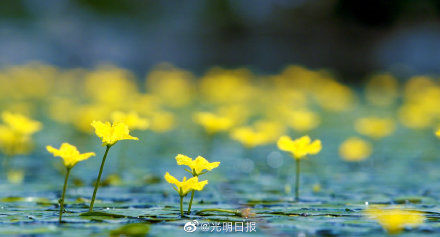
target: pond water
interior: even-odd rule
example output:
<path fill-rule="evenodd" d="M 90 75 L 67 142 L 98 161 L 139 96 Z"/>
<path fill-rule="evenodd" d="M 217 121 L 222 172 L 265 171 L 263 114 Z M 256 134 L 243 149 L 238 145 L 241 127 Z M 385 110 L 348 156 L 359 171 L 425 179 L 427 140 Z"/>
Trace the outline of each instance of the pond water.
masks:
<path fill-rule="evenodd" d="M 351 131 L 339 128 L 330 123 L 339 121 L 341 117 L 328 115 L 327 125 L 310 135 L 323 140 L 323 151 L 302 161 L 300 201 L 294 201 L 293 189 L 295 164 L 293 159 L 281 152 L 273 145 L 247 149 L 221 136 L 214 137 L 209 144 L 197 135 L 185 133 L 186 139 L 175 140 L 183 135 L 177 132 L 161 135 L 146 132 L 138 134 L 140 143 L 120 141 L 110 153 L 103 176 L 105 185 L 99 189 L 93 215 L 86 215 L 93 188 L 92 183 L 96 175 L 104 148 L 99 145 L 99 140 L 92 136 L 79 137 L 78 141 L 94 145 L 93 150 L 97 151 L 97 156 L 74 167 L 67 191 L 63 224 L 58 224 L 59 200 L 64 174 L 45 167 L 54 164 L 59 167 L 61 161 L 52 157 L 43 150 L 32 156 L 19 156 L 14 158 L 12 165 L 27 171 L 24 182 L 20 184 L 13 184 L 3 181 L 1 185 L 0 214 L 0 235 L 89 235 L 146 234 L 165 236 L 197 235 L 204 236 L 208 233 L 225 234 L 223 233 L 286 236 L 378 236 L 387 235 L 378 223 L 366 217 L 362 211 L 372 205 L 395 205 L 401 208 L 420 211 L 426 216 L 425 222 L 417 228 L 407 228 L 401 235 L 406 236 L 434 235 L 440 231 L 439 188 L 440 174 L 436 160 L 438 143 L 435 136 L 400 128 L 393 135 L 376 144 L 374 154 L 366 160 L 355 164 L 343 162 L 336 154 L 340 138 Z M 196 193 L 191 215 L 179 216 L 179 196 L 162 177 L 167 170 L 177 177 L 188 176 L 182 167 L 175 165 L 174 156 L 178 153 L 195 155 L 201 154 L 211 161 L 221 161 L 220 167 L 200 177 L 210 181 L 205 190 Z M 251 214 L 247 218 L 229 213 L 212 211 L 198 214 L 201 209 L 217 209 L 238 210 L 250 207 Z M 197 219 L 198 229 L 192 233 L 184 232 L 184 224 Z M 229 223 L 233 229 L 222 228 Z M 183 206 L 190 200 L 187 195 Z"/>

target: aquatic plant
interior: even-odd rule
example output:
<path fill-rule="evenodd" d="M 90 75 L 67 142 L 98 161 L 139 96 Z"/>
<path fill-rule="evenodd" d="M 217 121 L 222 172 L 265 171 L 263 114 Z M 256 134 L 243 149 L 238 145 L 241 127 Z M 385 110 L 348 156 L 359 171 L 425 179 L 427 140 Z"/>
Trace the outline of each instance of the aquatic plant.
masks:
<path fill-rule="evenodd" d="M 167 172 L 166 173 L 164 177 L 167 182 L 171 184 L 173 184 L 177 187 L 173 187 L 178 193 L 180 197 L 180 212 L 182 217 L 184 215 L 183 210 L 183 198 L 191 191 L 195 190 L 199 191 L 203 190 L 204 186 L 208 184 L 208 180 L 200 181 L 200 183 L 197 176 L 188 179 L 184 177 L 181 182 Z"/>
<path fill-rule="evenodd" d="M 105 162 L 109 151 L 112 146 L 121 140 L 138 140 L 138 138 L 130 135 L 128 126 L 125 124 L 116 122 L 112 124 L 110 122 L 92 121 L 91 126 L 95 129 L 95 133 L 102 141 L 102 145 L 106 147 L 105 153 L 104 153 L 98 175 L 95 185 L 90 205 L 89 212 L 93 212 L 93 207 L 97 191 L 100 184 L 101 177 Z"/>
<path fill-rule="evenodd" d="M 193 177 L 197 177 L 213 169 L 218 167 L 220 164 L 220 162 L 208 162 L 204 157 L 200 156 L 193 160 L 193 159 L 187 156 L 180 154 L 178 154 L 175 158 L 177 162 L 178 165 L 184 165 L 188 166 L 191 170 L 185 169 L 185 170 L 193 175 Z M 194 196 L 195 192 L 194 188 L 191 192 L 191 196 L 189 204 L 187 213 L 190 214 L 191 209 Z"/>
<path fill-rule="evenodd" d="M 66 173 L 63 188 L 61 199 L 59 201 L 60 205 L 59 220 L 60 224 L 62 220 L 62 215 L 64 211 L 64 200 L 67 187 L 68 178 L 71 170 L 78 162 L 89 159 L 90 157 L 95 156 L 95 152 L 90 152 L 81 154 L 76 147 L 68 143 L 62 143 L 59 149 L 57 149 L 51 146 L 46 146 L 47 151 L 51 153 L 56 157 L 60 157 L 63 159 L 63 163 L 66 169 Z"/>
<path fill-rule="evenodd" d="M 301 159 L 305 159 L 307 155 L 314 155 L 320 152 L 322 147 L 320 140 L 314 140 L 313 143 L 309 136 L 304 136 L 300 138 L 293 140 L 287 136 L 283 136 L 279 138 L 277 144 L 279 149 L 283 151 L 289 152 L 296 162 L 296 167 L 295 190 L 295 200 L 299 201 L 299 189 L 300 181 L 299 183 L 300 175 L 300 163 Z"/>
<path fill-rule="evenodd" d="M 33 142 L 32 135 L 43 128 L 40 122 L 33 120 L 26 116 L 18 113 L 13 113 L 6 111 L 1 114 L 3 122 L 0 126 L 0 151 L 5 155 L 3 159 L 2 165 L 6 172 L 7 177 L 10 182 L 15 183 L 19 183 L 23 180 L 24 176 L 24 172 L 21 170 L 10 169 L 9 165 L 12 158 L 18 155 L 28 154 L 33 148 Z"/>

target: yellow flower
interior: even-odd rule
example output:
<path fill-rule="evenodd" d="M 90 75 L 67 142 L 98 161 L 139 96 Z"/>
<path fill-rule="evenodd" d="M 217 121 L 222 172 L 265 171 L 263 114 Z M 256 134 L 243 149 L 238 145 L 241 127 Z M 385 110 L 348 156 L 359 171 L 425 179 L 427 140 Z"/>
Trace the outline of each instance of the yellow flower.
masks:
<path fill-rule="evenodd" d="M 3 112 L 2 114 L 2 118 L 5 124 L 15 131 L 15 132 L 19 133 L 23 135 L 31 135 L 40 130 L 42 126 L 40 122 L 36 121 L 33 120 L 23 115 L 7 112 Z"/>
<path fill-rule="evenodd" d="M 392 133 L 393 133 L 395 129 L 395 125 L 393 120 L 388 118 L 367 117 L 365 118 L 358 119 L 355 123 L 355 127 L 356 131 L 363 135 L 369 136 L 377 139 L 382 138 L 388 136 Z"/>
<path fill-rule="evenodd" d="M 365 159 L 370 156 L 372 152 L 372 148 L 371 144 L 367 142 L 362 139 L 355 137 L 351 137 L 346 140 L 340 145 L 339 149 L 339 153 L 344 160 L 349 161 L 361 161 Z"/>
<path fill-rule="evenodd" d="M 178 165 L 185 165 L 189 167 L 195 174 L 197 176 L 199 175 L 205 170 L 211 171 L 212 169 L 217 168 L 220 164 L 220 162 L 209 162 L 204 158 L 200 156 L 193 160 L 193 159 L 187 156 L 180 154 L 178 154 L 175 158 L 177 162 Z"/>
<path fill-rule="evenodd" d="M 253 95 L 254 89 L 251 82 L 252 75 L 251 71 L 245 68 L 233 69 L 231 70 L 219 68 L 211 68 L 199 81 L 200 89 L 201 96 L 208 101 L 218 104 L 235 104 L 247 101 Z"/>
<path fill-rule="evenodd" d="M 182 181 L 177 180 L 176 178 L 172 176 L 167 172 L 166 173 L 164 177 L 165 177 L 165 179 L 168 183 L 176 185 L 177 188 L 175 188 L 179 193 L 181 197 L 185 196 L 189 192 L 193 190 L 201 191 L 208 182 L 208 180 L 205 180 L 200 182 L 198 181 L 198 177 L 193 177 L 187 180 L 185 176 Z"/>
<path fill-rule="evenodd" d="M 135 129 L 144 130 L 148 128 L 149 124 L 148 120 L 140 117 L 139 116 L 136 112 L 125 113 L 118 111 L 114 111 L 111 115 L 113 122 L 119 122 L 123 123 L 127 125 L 129 129 Z"/>
<path fill-rule="evenodd" d="M 51 146 L 46 146 L 47 151 L 51 153 L 56 157 L 60 157 L 64 160 L 64 164 L 67 168 L 71 168 L 74 166 L 80 161 L 86 160 L 92 156 L 95 156 L 95 153 L 91 152 L 80 154 L 76 147 L 68 143 L 63 143 L 59 149 L 57 149 Z"/>
<path fill-rule="evenodd" d="M 383 74 L 374 75 L 367 84 L 366 89 L 366 98 L 368 102 L 374 105 L 383 107 L 391 105 L 395 102 L 398 97 L 399 89 L 398 81 L 396 79 L 393 75 L 387 73 Z"/>
<path fill-rule="evenodd" d="M 267 139 L 266 138 L 265 134 L 261 133 L 263 132 L 256 131 L 251 127 L 239 127 L 241 128 L 234 129 L 231 133 L 231 138 L 241 143 L 245 146 L 250 148 L 253 147 L 265 144 Z"/>
<path fill-rule="evenodd" d="M 195 114 L 194 119 L 198 124 L 202 125 L 209 134 L 211 134 L 230 129 L 233 125 L 233 120 L 228 117 L 220 116 L 213 113 L 205 112 L 199 112 Z"/>
<path fill-rule="evenodd" d="M 351 88 L 340 83 L 333 79 L 322 77 L 317 80 L 314 84 L 313 94 L 316 100 L 320 106 L 327 110 L 332 111 L 346 111 L 353 107 L 354 103 L 356 99 L 355 94 Z"/>
<path fill-rule="evenodd" d="M 131 97 L 136 94 L 138 90 L 136 82 L 132 73 L 127 70 L 119 68 L 109 65 L 99 66 L 96 70 L 90 72 L 85 76 L 84 91 L 86 94 L 96 102 L 99 102 L 116 107 L 122 106 L 125 102 L 122 98 L 126 99 Z"/>
<path fill-rule="evenodd" d="M 25 175 L 25 174 L 24 170 L 9 169 L 7 173 L 7 179 L 10 183 L 15 184 L 20 184 L 24 181 Z"/>
<path fill-rule="evenodd" d="M 155 111 L 150 118 L 151 124 L 151 130 L 158 133 L 165 132 L 172 130 L 175 126 L 175 117 L 173 113 L 165 111 Z"/>
<path fill-rule="evenodd" d="M 286 136 L 281 136 L 283 137 L 280 137 L 277 143 L 279 149 L 285 151 L 290 152 L 295 159 L 301 159 L 308 155 L 308 154 L 312 154 L 313 155 L 319 153 L 322 147 L 321 145 L 321 141 L 319 140 L 315 140 L 312 142 L 309 136 L 304 136 L 293 141 L 290 137 Z"/>
<path fill-rule="evenodd" d="M 320 118 L 319 117 L 316 113 L 306 110 L 296 110 L 292 111 L 287 112 L 287 124 L 295 130 L 298 131 L 307 131 L 312 130 L 318 126 L 320 122 Z"/>
<path fill-rule="evenodd" d="M 435 120 L 435 116 L 430 112 L 425 109 L 423 104 L 411 104 L 407 103 L 400 107 L 398 111 L 398 115 L 401 122 L 401 123 L 407 127 L 414 129 L 419 129 L 426 128 L 431 126 Z"/>
<path fill-rule="evenodd" d="M 435 133 L 436 136 L 440 138 L 440 129 L 438 129 Z"/>
<path fill-rule="evenodd" d="M 256 146 L 268 144 L 276 141 L 279 136 L 283 133 L 285 129 L 284 126 L 277 122 L 271 121 L 258 121 L 252 126 L 245 126 L 237 128 L 231 131 L 231 138 L 241 143 L 245 146 L 251 148 Z"/>
<path fill-rule="evenodd" d="M 181 107 L 189 104 L 193 97 L 195 90 L 194 80 L 194 76 L 191 72 L 177 68 L 171 65 L 167 64 L 161 64 L 156 67 L 147 75 L 146 82 L 147 89 L 153 94 L 158 96 L 164 103 L 164 105 L 172 107 Z"/>
<path fill-rule="evenodd" d="M 25 135 L 18 133 L 14 130 L 8 126 L 0 125 L 0 150 L 5 154 L 9 156 L 12 156 L 22 154 L 27 154 L 32 150 L 33 146 L 32 141 L 30 136 Z"/>
<path fill-rule="evenodd" d="M 312 189 L 314 193 L 317 193 L 321 191 L 321 189 L 322 189 L 320 184 L 318 183 L 317 183 L 313 185 Z"/>
<path fill-rule="evenodd" d="M 392 209 L 386 209 L 370 208 L 365 211 L 369 218 L 375 219 L 388 233 L 393 234 L 397 234 L 401 232 L 405 226 L 416 227 L 424 222 L 424 216 L 420 212 L 408 210 Z"/>
<path fill-rule="evenodd" d="M 96 135 L 102 139 L 103 145 L 111 146 L 113 145 L 120 140 L 138 140 L 138 138 L 134 137 L 129 134 L 129 129 L 127 125 L 123 123 L 120 123 L 116 122 L 112 124 L 109 122 L 94 121 L 90 124 L 94 127 Z"/>

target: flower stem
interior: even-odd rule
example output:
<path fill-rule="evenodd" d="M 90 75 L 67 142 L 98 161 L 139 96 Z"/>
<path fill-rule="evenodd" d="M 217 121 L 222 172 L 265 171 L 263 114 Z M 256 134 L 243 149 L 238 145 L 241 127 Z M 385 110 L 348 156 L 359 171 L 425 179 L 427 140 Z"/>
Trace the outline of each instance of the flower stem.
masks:
<path fill-rule="evenodd" d="M 296 170 L 295 187 L 295 200 L 298 201 L 299 201 L 299 187 L 300 183 L 299 185 L 300 173 L 300 159 L 295 159 L 296 163 Z"/>
<path fill-rule="evenodd" d="M 183 213 L 183 196 L 180 196 L 180 211 L 182 218 L 184 214 Z"/>
<path fill-rule="evenodd" d="M 67 183 L 71 168 L 66 168 L 67 172 L 66 173 L 63 189 L 62 196 L 60 200 L 60 206 L 59 219 L 59 223 L 63 222 L 62 221 L 62 216 L 64 209 L 64 202 L 65 194 L 67 186 Z"/>
<path fill-rule="evenodd" d="M 98 176 L 96 181 L 92 198 L 89 209 L 89 212 L 91 212 L 93 211 L 93 207 L 97 191 L 100 184 L 100 181 L 103 169 L 108 152 L 111 146 L 109 145 L 107 145 L 105 153 L 102 159 L 102 160 Z"/>
<path fill-rule="evenodd" d="M 191 209 L 193 200 L 195 192 L 195 190 L 192 190 L 191 196 L 188 209 L 187 213 L 189 216 Z"/>

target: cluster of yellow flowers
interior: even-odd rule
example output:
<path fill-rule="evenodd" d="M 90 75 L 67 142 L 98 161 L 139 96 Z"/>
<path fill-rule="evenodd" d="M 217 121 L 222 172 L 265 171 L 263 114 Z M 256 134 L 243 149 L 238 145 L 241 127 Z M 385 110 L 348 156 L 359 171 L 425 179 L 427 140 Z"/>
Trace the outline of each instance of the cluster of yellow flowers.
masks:
<path fill-rule="evenodd" d="M 229 69 L 214 67 L 199 77 L 188 71 L 165 63 L 155 67 L 145 76 L 145 80 L 138 80 L 132 72 L 115 66 L 105 65 L 92 70 L 80 69 L 64 69 L 36 63 L 22 66 L 6 67 L 0 70 L 0 103 L 6 111 L 1 114 L 0 135 L 0 151 L 8 157 L 29 153 L 33 146 L 32 135 L 42 129 L 42 124 L 29 118 L 35 117 L 46 123 L 54 122 L 55 126 L 74 127 L 79 134 L 95 133 L 101 140 L 105 150 L 90 206 L 92 211 L 106 158 L 111 147 L 121 140 L 139 140 L 130 135 L 130 131 L 148 129 L 158 134 L 178 129 L 196 131 L 210 138 L 222 135 L 238 142 L 248 149 L 276 143 L 279 149 L 289 153 L 296 161 L 296 182 L 295 197 L 299 199 L 299 185 L 300 163 L 306 156 L 318 154 L 322 148 L 320 140 L 313 140 L 305 134 L 314 134 L 314 130 L 324 125 L 332 125 L 333 120 L 343 117 L 345 121 L 337 126 L 349 127 L 352 134 L 344 136 L 339 148 L 339 154 L 344 160 L 352 162 L 362 161 L 373 154 L 373 146 L 394 133 L 400 124 L 411 129 L 437 129 L 440 116 L 440 85 L 434 78 L 427 76 L 414 76 L 402 86 L 393 75 L 386 73 L 371 76 L 361 94 L 338 81 L 330 72 L 323 70 L 313 70 L 298 66 L 288 66 L 279 73 L 272 75 L 255 75 L 247 68 Z M 166 172 L 165 180 L 174 185 L 180 197 L 182 214 L 183 197 L 191 192 L 188 213 L 190 212 L 195 191 L 203 190 L 208 180 L 199 181 L 199 176 L 219 166 L 220 162 L 209 162 L 200 156 L 195 159 L 182 155 L 176 155 L 177 165 L 186 165 L 193 177 L 180 181 Z M 94 152 L 80 153 L 76 147 L 65 142 L 58 149 L 47 145 L 47 150 L 55 156 L 61 157 L 67 170 L 60 210 L 60 222 L 63 209 L 64 196 L 70 170 L 79 162 L 94 156 Z M 389 232 L 398 232 L 408 222 L 404 212 L 369 211 Z M 293 134 L 299 138 L 295 140 L 284 134 Z M 359 111 L 368 111 L 367 116 Z M 436 134 L 440 137 L 440 129 Z"/>
<path fill-rule="evenodd" d="M 104 154 L 93 194 L 90 205 L 89 211 L 92 212 L 95 199 L 100 182 L 104 165 L 110 148 L 119 141 L 124 140 L 138 140 L 138 138 L 130 135 L 128 125 L 122 122 L 115 122 L 112 124 L 109 122 L 94 121 L 90 124 L 95 130 L 95 134 L 101 139 L 103 146 L 107 146 Z M 71 170 L 78 162 L 89 159 L 90 157 L 95 156 L 95 152 L 90 152 L 81 154 L 76 147 L 68 143 L 63 143 L 59 149 L 57 149 L 51 146 L 46 146 L 47 151 L 51 153 L 56 157 L 59 157 L 63 159 L 64 166 L 66 167 L 66 173 L 60 205 L 59 222 L 62 223 L 62 215 L 64 211 L 64 199 L 66 191 L 68 178 Z M 132 124 L 137 125 L 136 119 L 131 119 Z M 121 118 L 126 118 L 130 116 L 121 116 Z M 135 116 L 133 118 L 139 118 Z"/>
<path fill-rule="evenodd" d="M 194 160 L 186 155 L 178 154 L 175 158 L 178 165 L 184 165 L 188 166 L 191 170 L 184 169 L 194 176 L 188 180 L 185 176 L 182 181 L 180 181 L 171 175 L 167 171 L 164 177 L 167 182 L 176 186 L 177 187 L 173 187 L 178 193 L 180 197 L 180 211 L 182 217 L 183 215 L 183 198 L 190 192 L 192 192 L 187 213 L 190 214 L 192 204 L 194 196 L 195 191 L 201 191 L 208 182 L 208 180 L 199 181 L 198 177 L 203 174 L 219 166 L 221 162 L 209 162 L 203 157 L 199 156 Z"/>
<path fill-rule="evenodd" d="M 303 135 L 328 122 L 322 116 L 353 111 L 361 106 L 373 106 L 379 113 L 366 117 L 356 116 L 346 123 L 361 135 L 376 140 L 390 135 L 395 130 L 397 121 L 410 128 L 436 127 L 440 113 L 436 105 L 440 98 L 440 86 L 433 78 L 426 76 L 418 76 L 410 79 L 403 87 L 404 94 L 403 101 L 395 116 L 390 113 L 383 113 L 399 105 L 400 86 L 396 78 L 388 73 L 372 75 L 364 90 L 366 104 L 362 104 L 361 95 L 349 87 L 337 81 L 332 74 L 324 70 L 312 70 L 299 66 L 288 66 L 278 74 L 263 76 L 253 74 L 249 69 L 243 68 L 234 69 L 212 68 L 199 78 L 192 73 L 169 64 L 162 64 L 155 67 L 145 76 L 145 82 L 136 79 L 135 75 L 128 70 L 109 65 L 100 66 L 93 70 L 77 69 L 62 69 L 51 66 L 34 63 L 28 65 L 8 67 L 0 70 L 0 80 L 5 86 L 0 91 L 0 102 L 12 112 L 30 115 L 47 116 L 52 120 L 62 124 L 71 124 L 81 132 L 89 133 L 93 131 L 89 125 L 93 120 L 123 122 L 131 129 L 149 129 L 154 132 L 165 132 L 178 128 L 187 128 L 190 120 L 202 127 L 210 137 L 218 133 L 226 133 L 230 138 L 239 142 L 248 148 L 276 143 L 277 138 L 290 131 Z M 360 161 L 371 155 L 373 144 L 361 138 L 357 138 L 363 140 L 364 153 L 353 156 L 349 149 L 356 150 L 359 143 L 346 142 L 341 145 L 340 151 L 341 157 L 348 161 Z M 4 131 L 2 141 L 12 141 Z M 19 146 L 23 151 L 27 146 Z"/>

